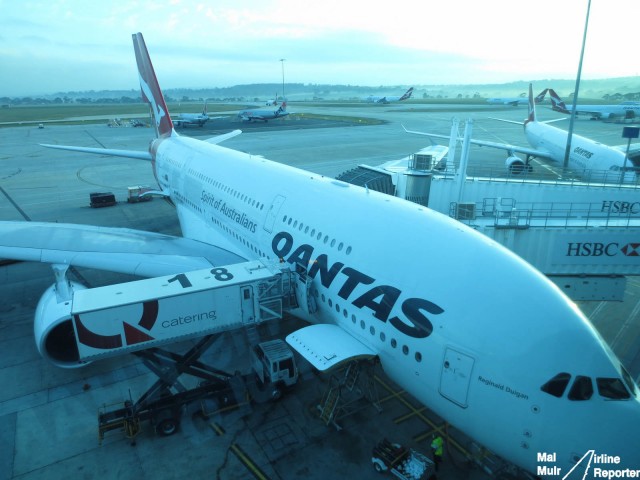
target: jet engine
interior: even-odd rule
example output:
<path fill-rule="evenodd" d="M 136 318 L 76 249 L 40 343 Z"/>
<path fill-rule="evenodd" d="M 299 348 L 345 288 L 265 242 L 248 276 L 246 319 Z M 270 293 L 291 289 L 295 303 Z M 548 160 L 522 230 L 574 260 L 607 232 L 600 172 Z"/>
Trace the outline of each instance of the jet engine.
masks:
<path fill-rule="evenodd" d="M 71 299 L 59 299 L 56 283 L 45 291 L 38 303 L 35 314 L 34 325 L 34 333 L 37 349 L 44 358 L 58 367 L 67 368 L 74 368 L 86 365 L 91 362 L 80 362 L 79 352 L 73 327 L 71 315 L 72 303 Z M 71 281 L 71 288 L 75 290 L 86 289 L 83 285 Z"/>
<path fill-rule="evenodd" d="M 521 158 L 515 155 L 511 155 L 505 160 L 505 165 L 511 175 L 519 175 L 525 173 L 530 173 L 532 170 L 532 166 L 526 162 Z"/>

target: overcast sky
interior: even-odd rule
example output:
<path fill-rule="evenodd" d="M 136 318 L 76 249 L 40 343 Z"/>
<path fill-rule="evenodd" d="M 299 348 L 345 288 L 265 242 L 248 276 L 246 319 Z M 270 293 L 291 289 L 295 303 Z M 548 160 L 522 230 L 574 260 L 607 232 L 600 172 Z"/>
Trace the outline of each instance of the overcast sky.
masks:
<path fill-rule="evenodd" d="M 0 97 L 46 94 L 64 91 L 139 89 L 131 34 L 140 31 L 144 35 L 162 88 L 224 87 L 239 84 L 281 82 L 283 63 L 286 82 L 347 84 L 367 86 L 496 83 L 524 80 L 575 78 L 584 28 L 587 0 L 398 0 L 380 3 L 352 0 L 172 0 L 85 1 L 81 0 L 0 0 Z M 640 75 L 637 28 L 640 17 L 640 0 L 592 0 L 582 78 L 587 79 Z"/>

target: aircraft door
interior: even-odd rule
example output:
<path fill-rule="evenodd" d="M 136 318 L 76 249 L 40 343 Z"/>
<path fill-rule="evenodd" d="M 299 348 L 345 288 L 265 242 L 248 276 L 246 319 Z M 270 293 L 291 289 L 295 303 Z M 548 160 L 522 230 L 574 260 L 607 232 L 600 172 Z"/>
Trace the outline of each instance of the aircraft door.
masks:
<path fill-rule="evenodd" d="M 241 301 L 242 323 L 245 325 L 249 324 L 256 323 L 255 307 L 254 302 L 253 288 L 250 286 L 242 286 L 241 289 Z"/>
<path fill-rule="evenodd" d="M 447 347 L 444 355 L 439 392 L 444 397 L 463 408 L 468 406 L 467 400 L 472 371 L 475 359 L 454 349 Z"/>
<path fill-rule="evenodd" d="M 279 211 L 282 205 L 285 201 L 286 197 L 277 194 L 268 210 L 264 225 L 264 230 L 271 234 L 276 219 Z"/>

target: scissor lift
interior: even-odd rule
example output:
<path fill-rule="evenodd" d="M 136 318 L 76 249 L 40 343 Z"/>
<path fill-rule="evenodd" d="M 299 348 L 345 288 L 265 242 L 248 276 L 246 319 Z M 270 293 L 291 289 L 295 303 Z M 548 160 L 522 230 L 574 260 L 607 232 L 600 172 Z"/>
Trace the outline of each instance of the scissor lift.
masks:
<path fill-rule="evenodd" d="M 233 375 L 214 368 L 199 361 L 200 357 L 211 345 L 217 336 L 211 335 L 201 339 L 197 344 L 184 354 L 179 354 L 156 348 L 135 353 L 151 371 L 158 375 L 158 380 L 136 401 L 129 399 L 122 404 L 103 406 L 98 413 L 99 440 L 103 441 L 106 431 L 122 430 L 127 438 L 135 438 L 141 430 L 141 423 L 150 420 L 157 435 L 166 436 L 174 434 L 179 428 L 182 412 L 187 404 L 199 400 L 214 399 L 221 409 L 240 405 L 248 400 L 244 378 L 238 374 Z M 197 388 L 187 388 L 181 383 L 179 378 L 183 373 L 200 379 Z"/>

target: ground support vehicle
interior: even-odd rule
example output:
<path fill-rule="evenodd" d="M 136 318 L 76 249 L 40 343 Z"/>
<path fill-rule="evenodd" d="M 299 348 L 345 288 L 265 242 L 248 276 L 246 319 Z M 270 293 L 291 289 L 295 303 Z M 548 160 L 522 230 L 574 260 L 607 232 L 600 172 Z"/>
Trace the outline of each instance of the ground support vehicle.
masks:
<path fill-rule="evenodd" d="M 389 441 L 385 438 L 374 447 L 372 453 L 372 462 L 375 470 L 381 473 L 387 471 L 402 480 L 429 480 L 435 477 L 435 466 L 434 462 L 424 455 L 414 450 Z"/>

